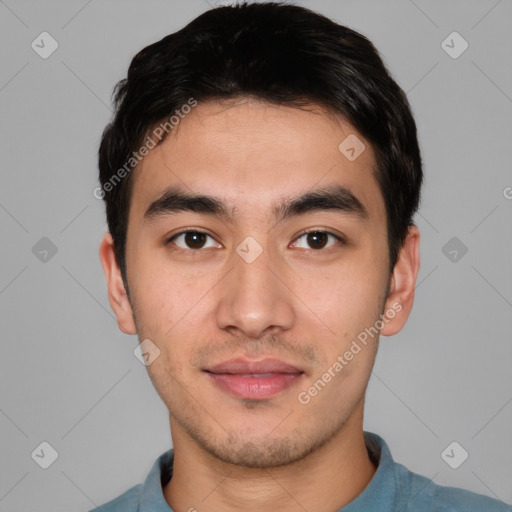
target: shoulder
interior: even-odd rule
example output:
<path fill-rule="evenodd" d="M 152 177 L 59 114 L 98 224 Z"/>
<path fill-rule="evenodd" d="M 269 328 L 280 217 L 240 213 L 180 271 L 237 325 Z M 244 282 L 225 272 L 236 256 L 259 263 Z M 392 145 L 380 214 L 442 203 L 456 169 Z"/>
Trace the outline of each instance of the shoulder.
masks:
<path fill-rule="evenodd" d="M 90 512 L 138 512 L 140 495 L 142 487 L 143 487 L 141 483 L 129 489 L 118 497 L 111 501 L 91 510 Z"/>
<path fill-rule="evenodd" d="M 511 512 L 512 508 L 499 500 L 480 494 L 456 487 L 444 486 L 435 483 L 431 480 L 421 475 L 405 470 L 410 473 L 411 481 L 409 504 L 407 510 L 415 511 L 444 512 Z"/>
<path fill-rule="evenodd" d="M 388 510 L 398 510 L 402 512 L 512 512 L 512 507 L 498 500 L 485 495 L 454 487 L 439 485 L 431 479 L 410 470 L 404 465 L 394 461 L 388 446 L 380 436 L 369 432 L 365 432 L 365 441 L 370 455 L 374 460 L 378 460 L 378 467 L 374 479 L 373 493 L 372 498 L 388 496 Z"/>
<path fill-rule="evenodd" d="M 142 512 L 142 510 L 157 510 L 166 509 L 166 503 L 162 491 L 162 486 L 166 484 L 172 476 L 173 462 L 173 450 L 170 449 L 159 456 L 154 462 L 146 478 L 144 483 L 133 486 L 115 499 L 95 508 L 88 512 Z"/>

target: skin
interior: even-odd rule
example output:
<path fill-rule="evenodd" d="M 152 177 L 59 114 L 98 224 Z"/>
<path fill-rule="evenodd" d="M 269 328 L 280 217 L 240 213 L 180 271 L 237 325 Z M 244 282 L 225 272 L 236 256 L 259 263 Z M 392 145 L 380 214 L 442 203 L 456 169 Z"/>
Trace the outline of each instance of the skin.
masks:
<path fill-rule="evenodd" d="M 158 393 L 168 408 L 175 456 L 173 477 L 164 490 L 165 498 L 174 511 L 302 511 L 333 512 L 353 500 L 365 488 L 377 470 L 369 459 L 363 436 L 364 396 L 379 344 L 377 335 L 307 404 L 300 403 L 297 395 L 311 387 L 350 347 L 357 335 L 377 322 L 380 315 L 393 308 L 396 313 L 384 323 L 380 333 L 389 337 L 402 329 L 411 311 L 419 265 L 419 231 L 412 225 L 393 271 L 389 276 L 385 204 L 374 174 L 375 160 L 369 143 L 349 124 L 322 111 L 319 107 L 306 110 L 243 99 L 199 104 L 166 139 L 147 155 L 136 170 L 128 224 L 126 253 L 128 297 L 108 232 L 101 243 L 100 256 L 107 280 L 110 302 L 123 332 L 151 340 L 160 349 L 160 356 L 146 368 Z M 203 368 L 239 356 L 258 359 L 272 356 L 303 369 L 301 380 L 272 398 L 256 401 L 234 397 L 213 384 Z M 367 208 L 368 218 L 330 210 L 309 212 L 275 223 L 271 208 L 284 199 L 330 185 L 344 185 Z M 144 219 L 145 210 L 172 185 L 180 185 L 186 192 L 213 195 L 227 203 L 231 221 L 193 212 L 182 212 Z M 350 134 L 355 134 L 367 147 L 355 161 L 349 161 L 337 147 Z M 172 235 L 191 228 L 207 232 L 204 249 L 189 249 L 183 236 L 168 242 Z M 264 251 L 250 264 L 235 252 L 238 245 L 251 235 Z M 312 228 L 345 237 L 345 244 L 329 236 L 324 249 L 311 246 L 303 232 Z"/>

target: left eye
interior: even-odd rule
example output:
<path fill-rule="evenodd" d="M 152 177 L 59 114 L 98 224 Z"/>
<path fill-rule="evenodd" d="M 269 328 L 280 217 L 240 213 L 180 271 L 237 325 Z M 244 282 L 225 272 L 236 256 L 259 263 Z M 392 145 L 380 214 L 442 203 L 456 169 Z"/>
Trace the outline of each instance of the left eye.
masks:
<path fill-rule="evenodd" d="M 180 248 L 186 250 L 196 250 L 213 247 L 218 247 L 219 245 L 211 236 L 204 232 L 198 231 L 186 231 L 177 234 L 172 237 L 168 242 L 172 242 Z M 211 239 L 208 246 L 207 238 Z"/>
<path fill-rule="evenodd" d="M 311 231 L 304 234 L 297 238 L 295 243 L 292 245 L 300 247 L 298 248 L 312 249 L 316 250 L 323 249 L 330 247 L 338 242 L 344 241 L 338 236 L 326 231 Z M 308 246 L 301 245 L 298 243 L 302 239 L 305 243 L 310 245 Z M 329 237 L 331 237 L 331 242 L 329 246 Z"/>

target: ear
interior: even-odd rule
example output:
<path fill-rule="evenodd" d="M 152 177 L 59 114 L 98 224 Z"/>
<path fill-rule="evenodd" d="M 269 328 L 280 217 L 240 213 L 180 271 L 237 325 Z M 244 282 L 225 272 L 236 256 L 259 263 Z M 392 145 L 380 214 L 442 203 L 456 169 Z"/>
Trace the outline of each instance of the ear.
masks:
<path fill-rule="evenodd" d="M 119 329 L 126 334 L 135 334 L 137 332 L 132 309 L 125 287 L 120 269 L 115 255 L 112 235 L 107 232 L 102 239 L 100 246 L 99 254 L 102 266 L 106 277 L 109 299 L 110 304 L 117 318 Z"/>
<path fill-rule="evenodd" d="M 419 244 L 420 240 L 420 234 L 418 228 L 414 225 L 410 226 L 405 240 L 392 273 L 388 296 L 385 305 L 383 323 L 384 324 L 380 332 L 383 336 L 390 336 L 399 332 L 404 326 L 409 316 L 413 305 L 416 282 L 420 264 Z"/>

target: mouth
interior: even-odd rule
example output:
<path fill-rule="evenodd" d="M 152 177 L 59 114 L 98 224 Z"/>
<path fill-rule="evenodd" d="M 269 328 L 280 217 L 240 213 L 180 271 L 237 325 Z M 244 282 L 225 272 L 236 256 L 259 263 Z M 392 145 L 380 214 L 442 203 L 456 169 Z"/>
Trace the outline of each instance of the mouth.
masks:
<path fill-rule="evenodd" d="M 232 359 L 203 370 L 213 382 L 222 390 L 238 398 L 260 400 L 271 398 L 298 382 L 304 376 L 304 371 L 292 365 L 276 359 L 266 359 L 258 361 L 253 361 L 245 359 Z"/>

